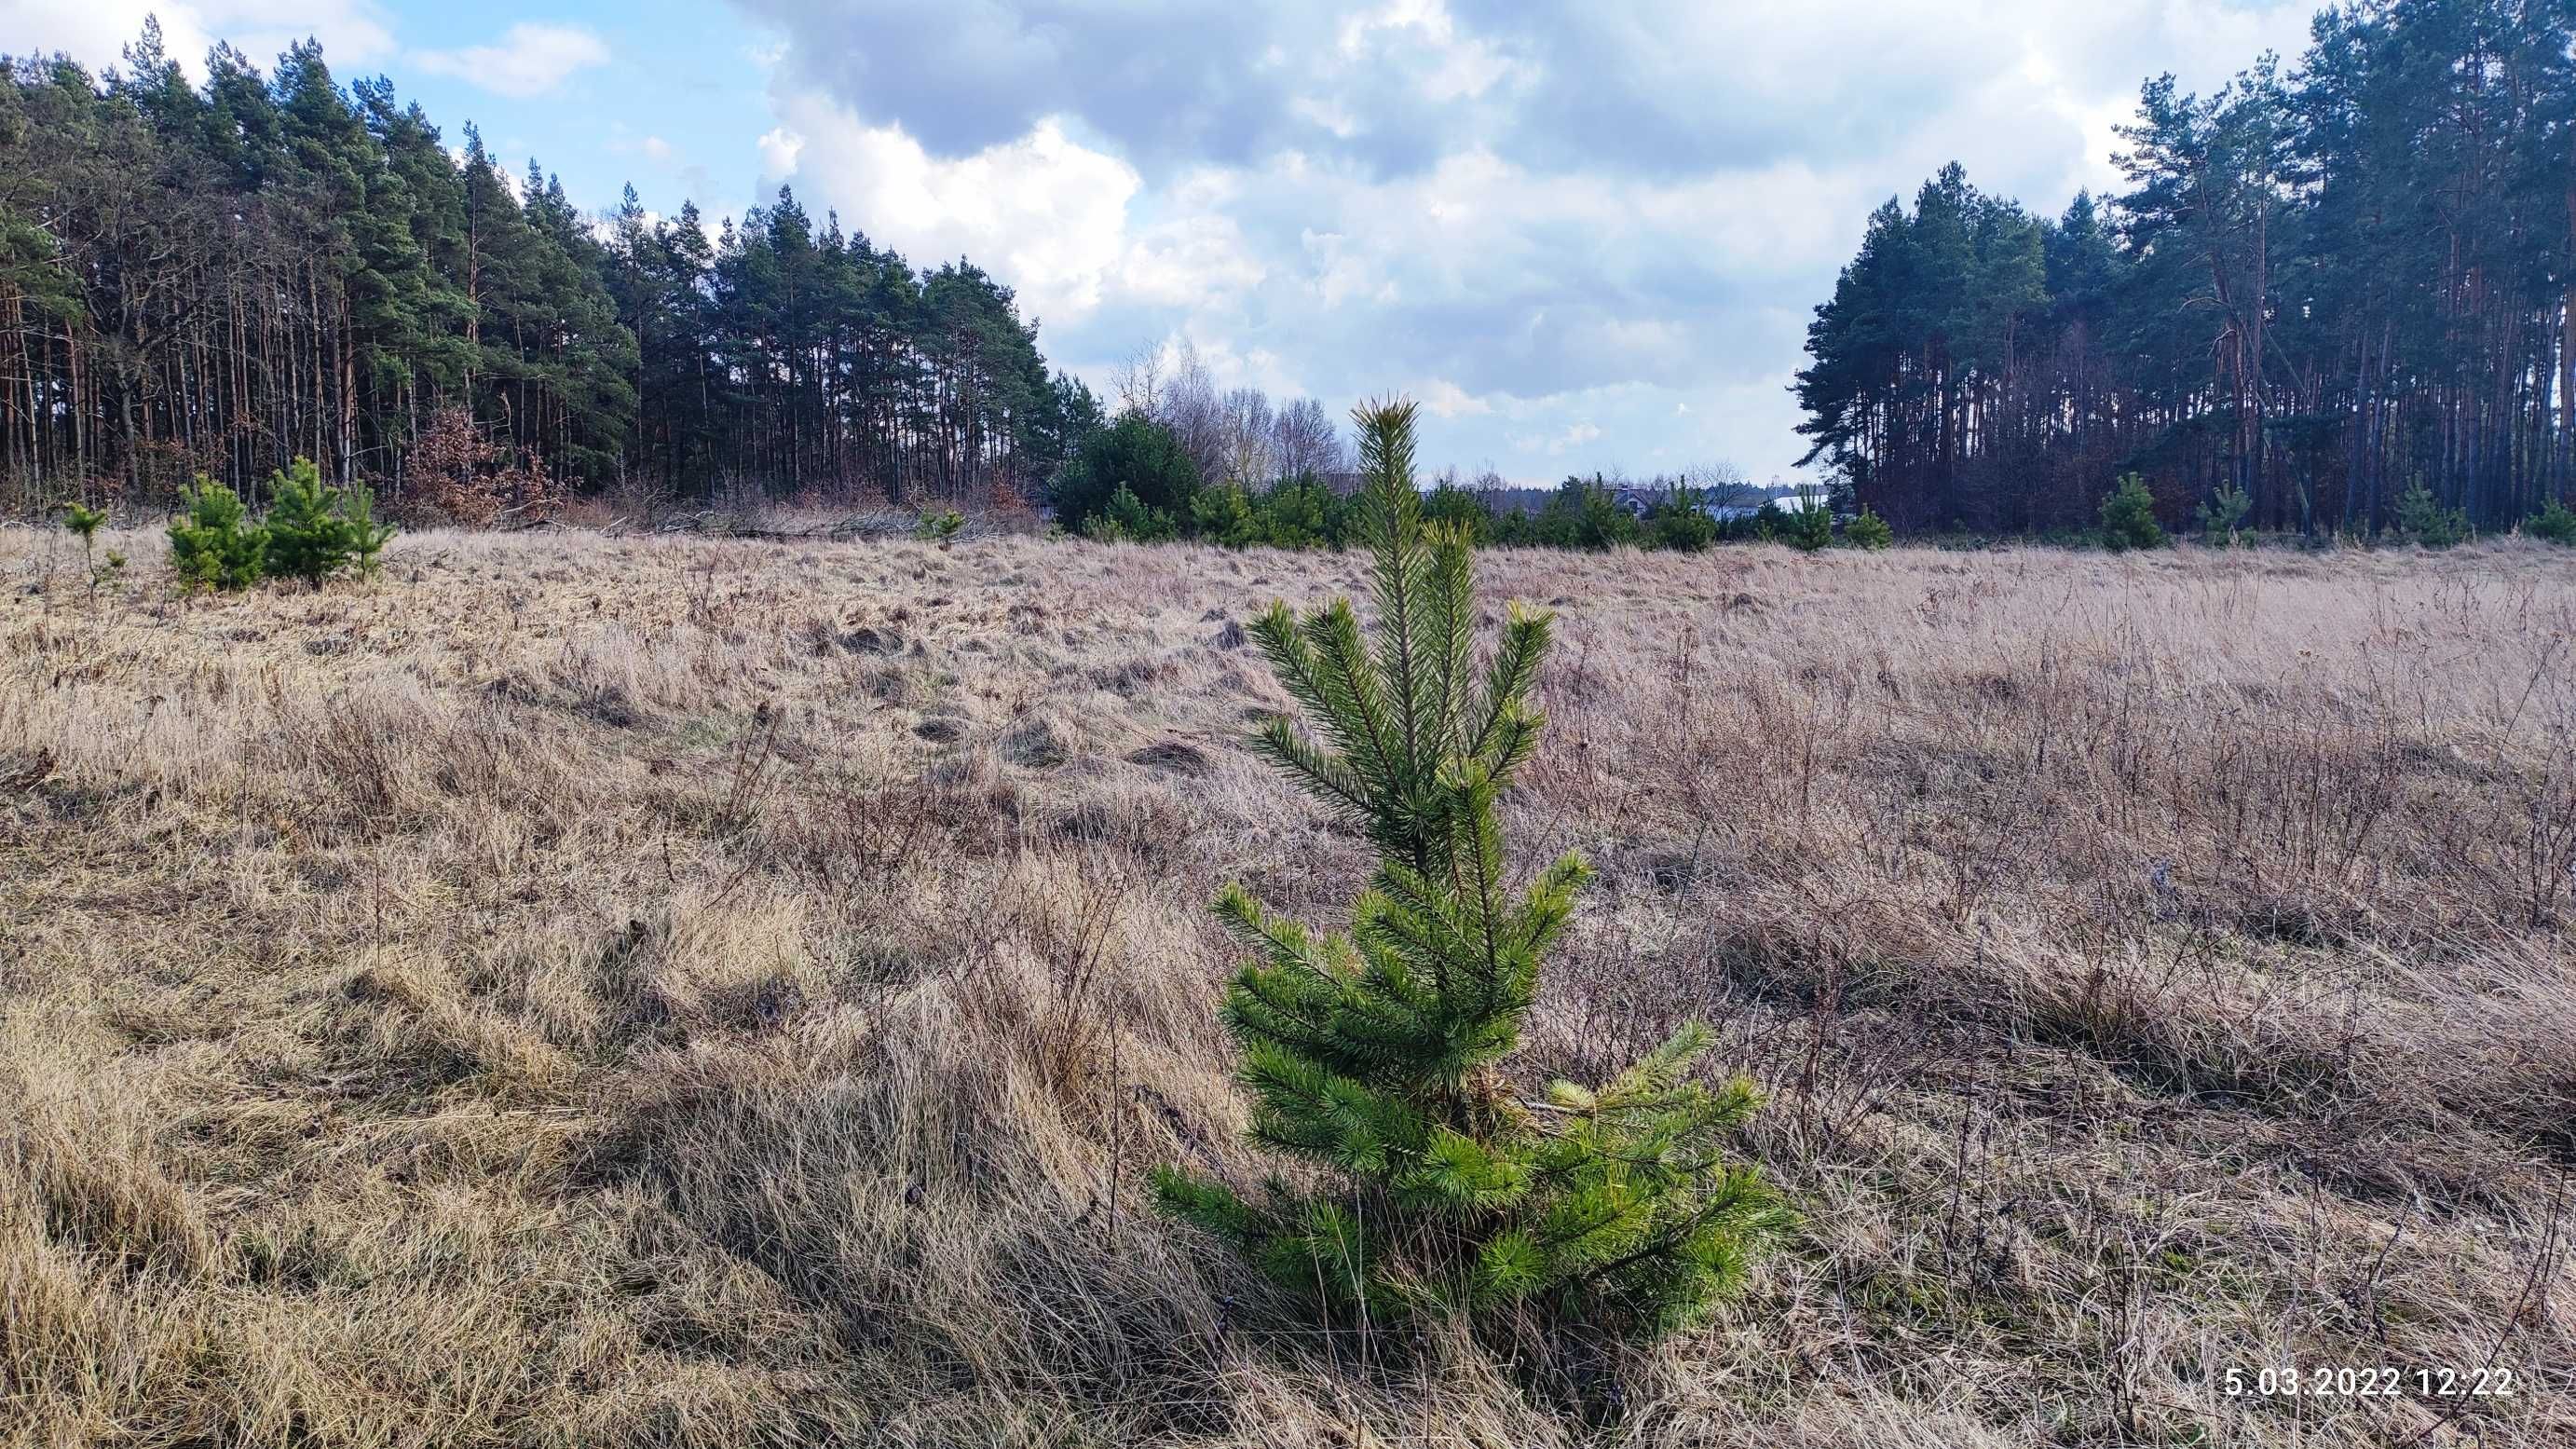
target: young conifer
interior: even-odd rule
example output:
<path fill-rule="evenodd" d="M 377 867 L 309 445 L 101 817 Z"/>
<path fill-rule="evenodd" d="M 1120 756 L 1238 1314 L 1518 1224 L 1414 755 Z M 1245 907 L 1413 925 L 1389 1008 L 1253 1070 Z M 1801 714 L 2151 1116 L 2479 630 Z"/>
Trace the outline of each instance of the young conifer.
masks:
<path fill-rule="evenodd" d="M 344 569 L 371 572 L 393 529 L 374 520 L 372 495 L 364 487 L 336 488 L 323 482 L 316 463 L 298 456 L 288 470 L 272 476 L 273 503 L 264 525 L 268 538 L 264 562 L 267 573 L 318 583 Z"/>
<path fill-rule="evenodd" d="M 233 490 L 199 473 L 194 486 L 181 494 L 186 514 L 168 527 L 173 563 L 184 589 L 232 590 L 246 588 L 263 577 L 269 538 L 265 527 L 247 522 L 245 505 Z"/>
<path fill-rule="evenodd" d="M 1242 1051 L 1240 1078 L 1254 1099 L 1252 1140 L 1321 1169 L 1310 1192 L 1273 1179 L 1255 1194 L 1166 1167 L 1153 1180 L 1162 1208 L 1236 1246 L 1281 1287 L 1316 1301 L 1330 1318 L 1384 1322 L 1412 1311 L 1537 1308 L 1601 1326 L 1651 1333 L 1688 1323 L 1729 1292 L 1788 1216 L 1755 1168 L 1725 1161 L 1717 1139 L 1755 1110 L 1755 1092 L 1741 1078 L 1712 1090 L 1689 1075 L 1712 1039 L 1692 1024 L 1599 1090 L 1558 1081 L 1535 1101 L 1518 1093 L 1510 1061 L 1539 988 L 1541 966 L 1591 872 L 1570 852 L 1512 893 L 1495 802 L 1536 747 L 1544 720 L 1527 698 L 1550 639 L 1551 617 L 1513 606 L 1494 650 L 1479 664 L 1470 541 L 1462 528 L 1424 523 L 1412 472 L 1415 407 L 1393 402 L 1357 412 L 1366 487 L 1362 541 L 1371 555 L 1377 625 L 1369 642 L 1346 598 L 1299 619 L 1276 603 L 1252 630 L 1315 733 L 1275 716 L 1256 737 L 1256 749 L 1370 840 L 1379 860 L 1344 933 L 1318 933 L 1268 912 L 1238 885 L 1222 893 L 1215 910 L 1254 958 L 1228 988 L 1221 1017 Z"/>

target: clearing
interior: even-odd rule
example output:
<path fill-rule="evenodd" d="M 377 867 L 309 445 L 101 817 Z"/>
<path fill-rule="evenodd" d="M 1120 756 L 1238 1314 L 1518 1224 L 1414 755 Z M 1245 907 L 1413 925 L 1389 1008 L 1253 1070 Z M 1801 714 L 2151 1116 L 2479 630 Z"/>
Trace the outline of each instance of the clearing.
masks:
<path fill-rule="evenodd" d="M 2576 552 L 2497 544 L 2447 553 L 1869 554 L 1486 555 L 1487 591 L 1558 608 L 1561 638 L 1539 690 L 1553 723 L 1510 813 L 1518 869 L 1579 845 L 1602 869 L 1558 960 L 1526 1067 L 1592 1080 L 1695 1015 L 1773 1096 L 1745 1142 L 1803 1207 L 1804 1229 L 1712 1327 L 1630 1363 L 1500 1363 L 1463 1336 L 1414 1345 L 1297 1335 L 1224 1256 L 1140 1211 L 1143 1170 L 1167 1159 L 1253 1173 L 1212 1005 L 1233 962 L 1204 906 L 1228 878 L 1312 919 L 1345 906 L 1367 858 L 1240 747 L 1250 713 L 1284 701 L 1237 624 L 1275 595 L 1306 604 L 1350 587 L 1356 558 L 1003 540 L 796 545 L 582 535 L 407 535 L 376 582 L 178 602 L 147 536 L 128 592 L 90 598 L 67 539 L 9 531 L 0 540 L 0 1434 L 8 1445 L 1395 1445 L 1913 1446 L 2576 1443 L 2576 1201 Z M 2262 1394 L 2264 1371 L 2390 1367 L 2397 1394 Z M 2415 1373 L 2478 1373 L 2512 1370 L 2511 1395 L 2423 1394 Z"/>

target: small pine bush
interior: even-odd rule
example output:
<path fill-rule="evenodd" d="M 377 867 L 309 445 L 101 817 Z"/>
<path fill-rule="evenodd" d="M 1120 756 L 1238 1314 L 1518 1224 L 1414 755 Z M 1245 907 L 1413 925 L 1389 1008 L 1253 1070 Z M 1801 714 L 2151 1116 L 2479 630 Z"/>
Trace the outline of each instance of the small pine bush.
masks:
<path fill-rule="evenodd" d="M 1196 465 L 1172 430 L 1132 410 L 1089 436 L 1059 473 L 1052 491 L 1058 517 L 1067 528 L 1096 537 L 1090 525 L 1108 513 L 1121 490 L 1138 498 L 1137 513 L 1160 512 L 1176 524 L 1191 518 L 1193 502 L 1202 485 Z M 1124 537 L 1135 539 L 1133 518 L 1120 523 Z"/>
<path fill-rule="evenodd" d="M 271 574 L 317 584 L 345 569 L 364 573 L 374 571 L 379 553 L 394 529 L 374 522 L 371 494 L 361 486 L 343 489 L 324 484 L 313 461 L 300 457 L 272 479 L 273 504 L 263 526 L 267 534 L 266 571 Z"/>
<path fill-rule="evenodd" d="M 1856 515 L 1845 527 L 1845 540 L 1854 547 L 1870 551 L 1884 550 L 1892 546 L 1894 540 L 1893 529 L 1884 519 L 1864 504 Z"/>
<path fill-rule="evenodd" d="M 1171 541 L 1179 536 L 1179 529 L 1172 515 L 1165 509 L 1150 507 L 1131 489 L 1122 484 L 1112 494 L 1105 508 L 1082 524 L 1084 536 L 1100 542 L 1154 543 Z"/>
<path fill-rule="evenodd" d="M 94 543 L 95 534 L 109 520 L 106 512 L 89 508 L 76 501 L 66 505 L 64 523 L 66 529 L 82 540 L 86 552 Z"/>
<path fill-rule="evenodd" d="M 2167 543 L 2167 536 L 2155 516 L 2153 497 L 2140 474 L 2130 473 L 2121 476 L 2114 490 L 2104 498 L 2100 508 L 2101 528 L 2104 546 L 2113 552 L 2161 548 Z"/>
<path fill-rule="evenodd" d="M 1485 542 L 1495 531 L 1495 515 L 1475 491 L 1449 483 L 1444 483 L 1430 490 L 1424 501 L 1423 514 L 1426 523 L 1463 530 L 1475 542 Z"/>
<path fill-rule="evenodd" d="M 1740 1284 L 1748 1262 L 1784 1228 L 1787 1214 L 1756 1168 L 1726 1161 L 1720 1139 L 1757 1106 L 1744 1079 L 1712 1088 L 1689 1077 L 1712 1036 L 1689 1024 L 1599 1090 L 1558 1081 L 1536 1102 L 1520 1096 L 1511 1066 L 1548 955 L 1591 871 L 1577 853 L 1558 858 L 1515 896 L 1508 886 L 1497 799 L 1534 752 L 1545 721 L 1527 699 L 1550 641 L 1551 617 L 1513 607 L 1490 659 L 1478 660 L 1471 546 L 1466 529 L 1425 525 L 1412 471 L 1415 408 L 1409 403 L 1363 408 L 1358 416 L 1377 622 L 1371 647 L 1347 598 L 1300 618 L 1276 603 L 1250 631 L 1320 737 L 1273 716 L 1254 747 L 1370 841 L 1378 862 L 1344 932 L 1317 932 L 1268 912 L 1238 884 L 1221 894 L 1215 911 L 1253 960 L 1232 981 L 1220 1016 L 1241 1052 L 1240 1080 L 1253 1096 L 1252 1141 L 1323 1170 L 1312 1192 L 1272 1179 L 1253 1191 L 1165 1166 L 1152 1179 L 1160 1208 L 1233 1246 L 1283 1291 L 1313 1303 L 1328 1321 L 1387 1324 L 1414 1312 L 1541 1313 L 1576 1330 L 1655 1332 L 1688 1324 Z"/>
<path fill-rule="evenodd" d="M 2571 510 L 2563 500 L 2553 499 L 2539 512 L 2524 523 L 2524 531 L 2535 538 L 2563 545 L 2576 545 L 2576 510 Z"/>
<path fill-rule="evenodd" d="M 954 509 L 923 513 L 916 524 L 916 537 L 924 541 L 935 543 L 943 549 L 948 548 L 960 532 L 966 521 L 962 513 Z"/>
<path fill-rule="evenodd" d="M 173 565 L 184 589 L 235 590 L 248 587 L 263 576 L 270 536 L 264 527 L 245 522 L 246 509 L 235 491 L 201 474 L 181 498 L 186 516 L 168 528 Z"/>
<path fill-rule="evenodd" d="M 1795 511 L 1786 510 L 1782 535 L 1784 541 L 1802 552 L 1817 552 L 1831 545 L 1833 534 L 1833 515 L 1821 491 L 1809 486 L 1798 490 L 1800 507 Z"/>
<path fill-rule="evenodd" d="M 1240 484 L 1229 484 L 1201 490 L 1193 500 L 1192 524 L 1196 535 L 1227 548 L 1241 549 L 1269 542 L 1268 518 L 1256 498 Z"/>
<path fill-rule="evenodd" d="M 1753 523 L 1752 534 L 1758 542 L 1767 544 L 1779 541 L 1788 527 L 1788 513 L 1780 508 L 1775 500 L 1765 500 L 1758 509 Z"/>
<path fill-rule="evenodd" d="M 2210 501 L 2203 502 L 2195 510 L 2194 518 L 2206 547 L 2221 548 L 2233 546 L 2245 518 L 2251 513 L 2252 501 L 2251 494 L 2231 483 L 2223 483 Z"/>
<path fill-rule="evenodd" d="M 81 540 L 85 571 L 90 592 L 94 595 L 104 585 L 108 585 L 120 577 L 127 561 L 122 553 L 110 550 L 103 564 L 98 560 L 95 550 L 95 538 L 98 531 L 109 520 L 105 510 L 94 510 L 76 501 L 65 506 L 64 527 Z"/>
<path fill-rule="evenodd" d="M 2398 499 L 2394 527 L 2402 539 L 2428 549 L 2444 549 L 2464 541 L 2471 533 L 2465 510 L 2443 508 L 2428 487 L 2419 481 Z"/>
<path fill-rule="evenodd" d="M 1717 523 L 1706 511 L 1699 497 L 1691 490 L 1680 490 L 1674 497 L 1657 505 L 1646 520 L 1644 543 L 1652 547 L 1685 552 L 1702 552 L 1715 542 L 1719 532 Z"/>

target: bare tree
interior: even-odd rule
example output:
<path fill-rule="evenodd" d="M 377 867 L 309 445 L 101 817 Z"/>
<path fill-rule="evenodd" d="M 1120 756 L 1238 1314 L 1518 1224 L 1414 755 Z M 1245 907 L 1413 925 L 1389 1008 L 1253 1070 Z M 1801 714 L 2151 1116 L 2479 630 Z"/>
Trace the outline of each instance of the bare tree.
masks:
<path fill-rule="evenodd" d="M 1111 378 L 1120 411 L 1133 411 L 1150 418 L 1157 417 L 1162 397 L 1164 343 L 1157 341 L 1137 345 L 1117 366 Z"/>
<path fill-rule="evenodd" d="M 1290 400 L 1279 409 L 1272 427 L 1272 447 L 1279 476 L 1285 477 L 1310 476 L 1320 478 L 1349 470 L 1349 453 L 1328 411 L 1320 401 L 1310 397 Z"/>
<path fill-rule="evenodd" d="M 1223 402 L 1216 389 L 1214 376 L 1186 337 L 1172 347 L 1155 407 L 1149 415 L 1172 431 L 1205 480 L 1224 478 L 1229 450 Z"/>
<path fill-rule="evenodd" d="M 1258 388 L 1237 388 L 1224 395 L 1221 406 L 1225 451 L 1223 480 L 1251 488 L 1267 487 L 1277 476 L 1274 443 L 1275 418 L 1269 398 Z"/>
<path fill-rule="evenodd" d="M 1322 401 L 1300 397 L 1276 404 L 1259 388 L 1241 387 L 1219 392 L 1214 374 L 1190 340 L 1178 337 L 1143 345 L 1130 352 L 1113 373 L 1112 385 L 1121 409 L 1137 411 L 1172 431 L 1206 482 L 1264 488 L 1283 478 L 1327 478 L 1351 470 L 1350 451 Z"/>

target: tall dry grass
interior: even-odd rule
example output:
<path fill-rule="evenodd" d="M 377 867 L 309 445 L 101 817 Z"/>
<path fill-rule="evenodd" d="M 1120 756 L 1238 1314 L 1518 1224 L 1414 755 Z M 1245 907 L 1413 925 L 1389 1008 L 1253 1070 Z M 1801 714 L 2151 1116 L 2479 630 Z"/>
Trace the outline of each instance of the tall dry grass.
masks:
<path fill-rule="evenodd" d="M 1203 905 L 1228 877 L 1310 916 L 1341 908 L 1365 860 L 1239 748 L 1248 712 L 1283 702 L 1234 623 L 1274 595 L 1309 603 L 1352 585 L 1351 559 L 988 540 L 955 547 L 433 534 L 398 541 L 380 582 L 179 603 L 151 568 L 129 594 L 90 599 L 59 539 L 0 534 L 0 1436 L 24 1445 L 1014 1444 L 1795 1446 L 2561 1444 L 2576 1440 L 2567 1179 L 2576 1159 L 2576 562 L 2532 548 L 2370 555 L 1493 555 L 1491 588 L 1559 609 L 1564 637 L 1542 689 L 1555 726 L 1510 815 L 1524 862 L 1580 845 L 1603 867 L 1553 979 L 1527 1069 L 1592 1077 L 1696 1015 L 1774 1097 L 1746 1142 L 1805 1208 L 1800 1238 L 1711 1329 L 1625 1362 L 1513 1361 L 1455 1333 L 1403 1344 L 1300 1335 L 1237 1267 L 1140 1213 L 1142 1169 L 1174 1158 L 1251 1174 L 1211 1006 L 1229 961 Z M 2513 1397 L 2230 1398 L 2230 1368 L 2512 1368 Z"/>

